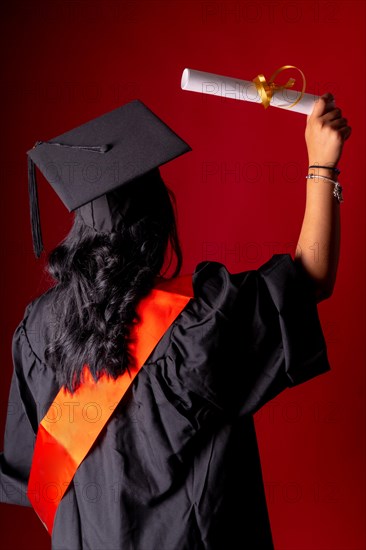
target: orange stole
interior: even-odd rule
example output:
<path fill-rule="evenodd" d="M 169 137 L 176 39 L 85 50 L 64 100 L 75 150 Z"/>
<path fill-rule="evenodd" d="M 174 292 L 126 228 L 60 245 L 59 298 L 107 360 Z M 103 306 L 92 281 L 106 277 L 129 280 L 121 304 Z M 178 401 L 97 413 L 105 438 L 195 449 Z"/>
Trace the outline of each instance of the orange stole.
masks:
<path fill-rule="evenodd" d="M 193 295 L 192 288 L 192 275 L 187 275 L 156 285 L 145 298 L 141 299 L 136 309 L 142 321 L 133 326 L 131 334 L 133 341 L 130 346 L 131 352 L 135 360 L 135 365 L 130 368 L 130 375 L 126 372 L 115 380 L 103 373 L 96 383 L 93 378 L 87 364 L 83 368 L 84 381 L 73 394 L 61 388 L 39 425 L 37 433 L 27 491 L 28 498 L 47 531 L 51 536 L 57 508 L 70 483 L 78 467 L 85 457 L 135 377 L 159 341 Z"/>

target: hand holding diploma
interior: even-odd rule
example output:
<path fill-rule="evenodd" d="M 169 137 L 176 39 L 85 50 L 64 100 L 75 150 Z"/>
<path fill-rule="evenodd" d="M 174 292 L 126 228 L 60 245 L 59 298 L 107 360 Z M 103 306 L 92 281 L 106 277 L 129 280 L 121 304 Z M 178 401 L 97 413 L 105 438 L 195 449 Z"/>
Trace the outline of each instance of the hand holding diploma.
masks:
<path fill-rule="evenodd" d="M 305 138 L 307 146 L 309 165 L 316 164 L 331 167 L 336 167 L 341 157 L 344 144 L 351 134 L 351 129 L 346 118 L 342 116 L 342 110 L 336 107 L 333 95 L 328 93 L 322 96 L 313 111 L 312 115 L 307 117 L 307 124 L 305 134 Z"/>

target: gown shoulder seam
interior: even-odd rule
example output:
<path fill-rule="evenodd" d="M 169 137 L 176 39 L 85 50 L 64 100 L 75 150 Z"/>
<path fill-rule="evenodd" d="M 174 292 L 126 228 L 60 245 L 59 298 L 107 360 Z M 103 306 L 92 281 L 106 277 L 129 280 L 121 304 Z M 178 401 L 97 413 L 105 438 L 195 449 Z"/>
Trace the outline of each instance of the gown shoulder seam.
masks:
<path fill-rule="evenodd" d="M 27 333 L 26 324 L 25 320 L 23 320 L 21 324 L 21 332 L 24 336 L 26 342 L 33 356 L 37 359 L 40 364 L 44 364 L 43 362 L 36 353 L 33 348 L 30 341 Z"/>

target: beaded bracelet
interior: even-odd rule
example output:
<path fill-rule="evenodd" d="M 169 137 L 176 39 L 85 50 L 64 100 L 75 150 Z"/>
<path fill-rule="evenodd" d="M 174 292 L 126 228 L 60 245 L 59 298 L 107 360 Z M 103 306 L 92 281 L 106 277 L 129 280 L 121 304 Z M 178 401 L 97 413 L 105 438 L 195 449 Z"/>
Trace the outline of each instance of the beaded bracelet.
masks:
<path fill-rule="evenodd" d="M 339 203 L 344 202 L 342 194 L 343 189 L 338 182 L 333 180 L 329 177 L 320 175 L 311 174 L 306 176 L 306 179 L 315 179 L 319 178 L 324 179 L 333 183 L 335 187 L 334 186 L 333 194 L 337 199 Z"/>
<path fill-rule="evenodd" d="M 335 172 L 336 175 L 338 175 L 342 172 L 336 167 L 324 166 L 316 165 L 312 165 L 308 167 L 309 169 L 312 168 L 321 168 L 330 170 L 334 172 Z"/>

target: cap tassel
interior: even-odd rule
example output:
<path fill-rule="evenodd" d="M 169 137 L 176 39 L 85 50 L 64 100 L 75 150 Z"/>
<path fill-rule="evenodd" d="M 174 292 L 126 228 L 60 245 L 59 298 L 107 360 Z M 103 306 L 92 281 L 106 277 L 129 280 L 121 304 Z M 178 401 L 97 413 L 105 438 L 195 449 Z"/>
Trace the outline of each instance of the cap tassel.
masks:
<path fill-rule="evenodd" d="M 28 186 L 30 205 L 30 215 L 32 235 L 34 253 L 38 259 L 44 249 L 42 238 L 40 222 L 40 214 L 39 209 L 37 187 L 35 167 L 34 163 L 28 155 Z"/>

